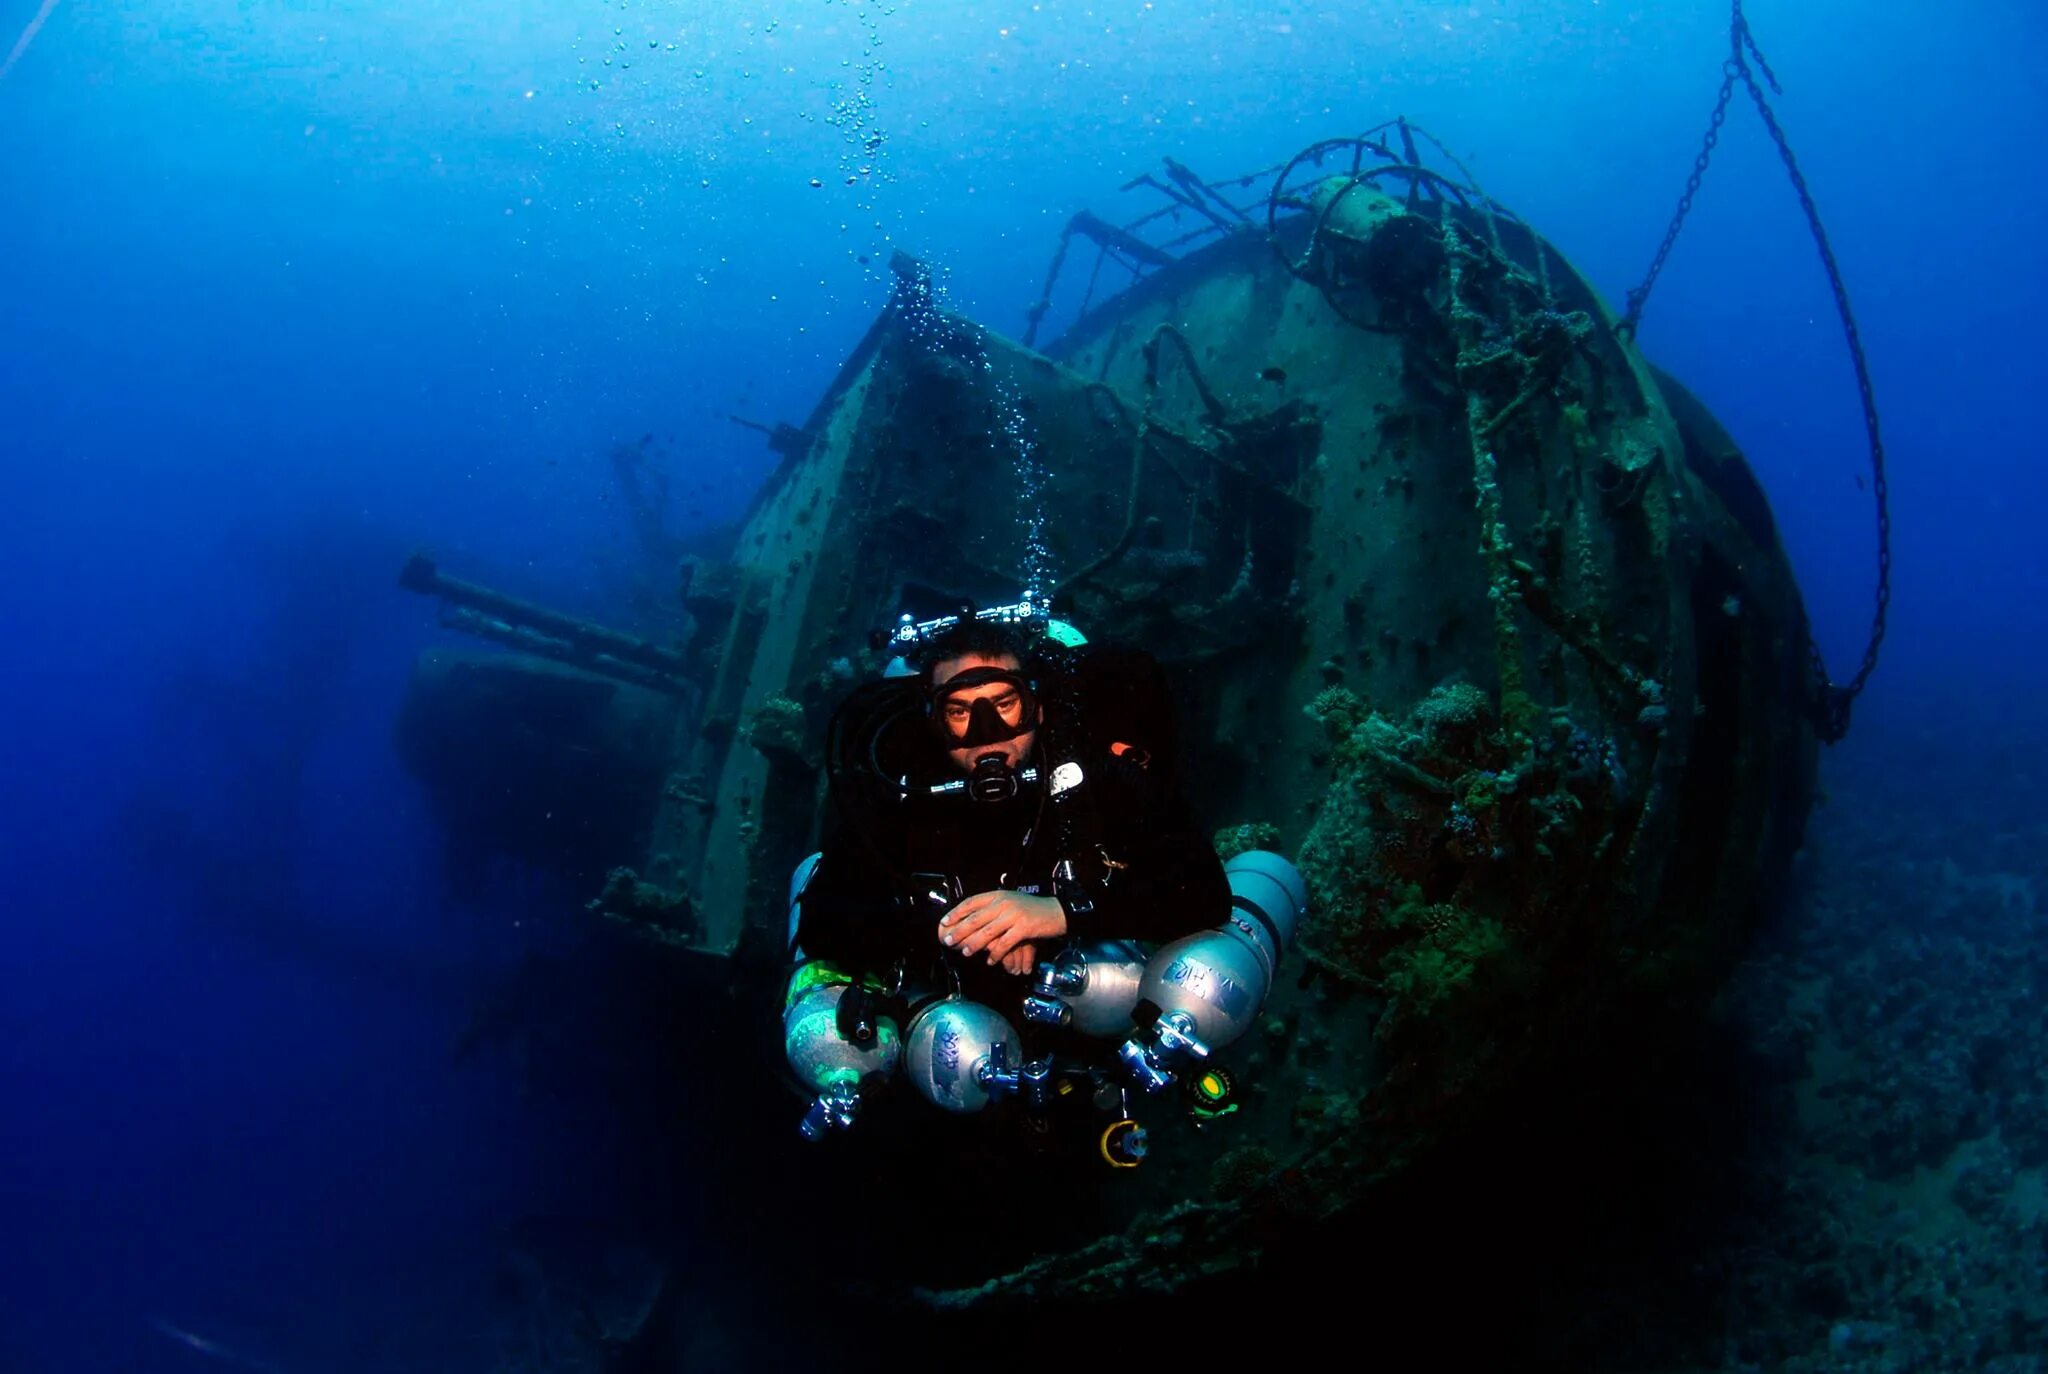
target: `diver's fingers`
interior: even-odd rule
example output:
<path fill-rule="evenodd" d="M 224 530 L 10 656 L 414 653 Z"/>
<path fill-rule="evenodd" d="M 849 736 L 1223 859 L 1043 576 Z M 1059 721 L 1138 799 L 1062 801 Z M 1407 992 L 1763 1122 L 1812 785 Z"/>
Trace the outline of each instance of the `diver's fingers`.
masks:
<path fill-rule="evenodd" d="M 1006 937 L 1016 924 L 1014 914 L 998 909 L 981 919 L 974 930 L 959 940 L 959 947 L 964 956 L 986 951 L 991 963 L 1001 955 L 991 947 Z M 1002 948 L 1006 951 L 1010 944 L 1005 943 Z"/>
<path fill-rule="evenodd" d="M 986 908 L 997 893 L 993 892 L 984 892 L 967 896 L 948 910 L 941 918 L 939 923 L 942 929 L 949 927 L 961 920 Z"/>
<path fill-rule="evenodd" d="M 997 913 L 993 903 L 970 897 L 940 922 L 938 929 L 942 942 L 956 946 L 962 945 L 966 938 L 978 930 Z"/>
<path fill-rule="evenodd" d="M 988 957 L 991 962 L 997 962 L 1004 959 L 1023 942 L 1029 933 L 1021 919 L 1014 919 L 1000 925 L 988 943 Z"/>

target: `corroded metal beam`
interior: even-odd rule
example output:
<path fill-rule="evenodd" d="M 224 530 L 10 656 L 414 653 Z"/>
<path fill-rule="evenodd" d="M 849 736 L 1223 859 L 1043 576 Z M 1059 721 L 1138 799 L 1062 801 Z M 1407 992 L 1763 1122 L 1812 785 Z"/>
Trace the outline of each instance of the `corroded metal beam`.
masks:
<path fill-rule="evenodd" d="M 428 556 L 416 552 L 400 570 L 399 585 L 408 591 L 439 598 L 444 606 L 442 624 L 598 674 L 675 696 L 689 694 L 687 661 L 682 655 L 632 636 L 514 598 L 490 588 L 442 574 Z"/>

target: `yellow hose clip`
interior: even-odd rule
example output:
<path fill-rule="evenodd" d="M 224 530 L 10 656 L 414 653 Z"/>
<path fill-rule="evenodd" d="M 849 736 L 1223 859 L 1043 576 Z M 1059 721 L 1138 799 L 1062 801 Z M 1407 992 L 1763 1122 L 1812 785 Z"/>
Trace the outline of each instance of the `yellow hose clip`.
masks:
<path fill-rule="evenodd" d="M 1113 1168 L 1125 1169 L 1136 1168 L 1143 1160 L 1147 1147 L 1146 1133 L 1135 1119 L 1122 1118 L 1110 1123 L 1103 1132 L 1098 1146 L 1103 1159 Z"/>

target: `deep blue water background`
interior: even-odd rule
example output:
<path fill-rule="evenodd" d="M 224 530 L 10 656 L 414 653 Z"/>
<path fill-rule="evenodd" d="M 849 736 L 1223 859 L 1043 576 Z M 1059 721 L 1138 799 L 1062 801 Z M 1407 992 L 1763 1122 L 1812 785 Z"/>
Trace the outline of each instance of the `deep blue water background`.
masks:
<path fill-rule="evenodd" d="M 431 816 L 391 747 L 392 719 L 414 653 L 443 636 L 394 573 L 416 544 L 464 576 L 617 621 L 629 541 L 603 452 L 652 431 L 691 455 L 677 518 L 702 527 L 739 514 L 773 457 L 725 413 L 799 422 L 883 299 L 880 264 L 900 245 L 945 268 L 953 304 L 1014 333 L 1067 215 L 1084 205 L 1121 218 L 1116 186 L 1170 154 L 1213 176 L 1271 164 L 1311 141 L 1404 114 L 1435 131 L 1616 301 L 1645 266 L 1694 152 L 1726 45 L 1723 8 L 1642 3 L 1266 3 L 785 0 L 781 3 L 277 4 L 171 0 L 141 10 L 64 0 L 0 82 L 0 846 L 0 1371 L 189 1369 L 206 1361 L 153 1323 L 184 1327 L 283 1370 L 480 1368 L 493 1237 L 514 1217 L 603 1212 L 646 1177 L 628 1132 L 596 1096 L 532 1095 L 508 1064 L 448 1057 L 474 995 L 561 920 L 555 896 L 506 875 L 466 903 L 444 892 Z M 1898 593 L 1888 654 L 1847 748 L 1865 762 L 1997 719 L 2008 737 L 2041 743 L 2048 472 L 2040 453 L 2044 101 L 2035 73 L 2048 15 L 2026 0 L 1952 6 L 1756 0 L 1750 17 L 1788 92 L 1780 103 L 1855 295 L 1892 445 Z M 1642 334 L 1647 351 L 1702 396 L 1744 445 L 1772 497 L 1832 665 L 1852 667 L 1868 621 L 1873 542 L 1856 411 L 1837 324 L 1793 199 L 1751 112 L 1740 107 Z M 882 145 L 871 187 L 843 184 L 858 156 L 826 117 L 862 88 Z M 2004 787 L 1997 771 L 1926 776 L 1929 828 L 1949 823 L 1943 799 Z M 37 18 L 37 0 L 0 0 L 0 45 Z"/>

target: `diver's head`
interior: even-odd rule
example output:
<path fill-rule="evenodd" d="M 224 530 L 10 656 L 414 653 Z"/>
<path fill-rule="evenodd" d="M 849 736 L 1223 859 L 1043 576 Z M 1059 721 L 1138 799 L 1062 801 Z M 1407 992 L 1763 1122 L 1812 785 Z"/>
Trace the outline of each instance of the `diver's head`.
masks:
<path fill-rule="evenodd" d="M 1035 743 L 1044 714 L 1026 667 L 1025 649 L 1020 636 L 1008 627 L 969 620 L 956 625 L 930 642 L 924 657 L 927 713 L 939 745 L 960 771 L 978 778 L 998 771 L 1011 777 L 1023 766 Z"/>
<path fill-rule="evenodd" d="M 960 771 L 974 775 L 990 756 L 999 756 L 1006 771 L 1020 770 L 1031 751 L 1043 714 L 1016 654 L 969 652 L 933 662 L 928 695 L 931 717 L 942 747 Z"/>

